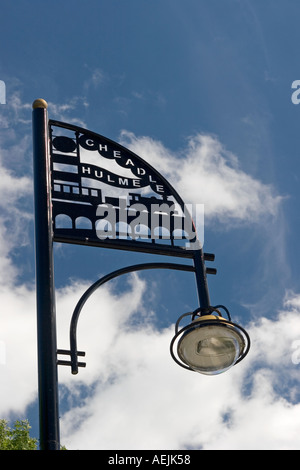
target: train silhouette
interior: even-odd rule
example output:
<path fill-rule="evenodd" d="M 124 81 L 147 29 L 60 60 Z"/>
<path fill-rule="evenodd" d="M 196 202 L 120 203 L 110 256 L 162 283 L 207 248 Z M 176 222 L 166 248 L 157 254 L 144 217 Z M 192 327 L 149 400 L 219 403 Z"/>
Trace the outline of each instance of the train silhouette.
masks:
<path fill-rule="evenodd" d="M 95 236 L 99 238 L 115 238 L 141 240 L 147 240 L 155 243 L 160 241 L 169 242 L 171 246 L 183 240 L 193 242 L 196 236 L 193 222 L 188 212 L 177 206 L 166 195 L 159 198 L 154 196 L 146 197 L 138 193 L 130 193 L 125 197 L 120 198 L 111 196 L 102 197 L 102 190 L 98 188 L 88 187 L 60 182 L 54 182 L 52 188 L 52 213 L 54 234 L 79 235 L 81 230 L 90 231 L 89 236 Z"/>

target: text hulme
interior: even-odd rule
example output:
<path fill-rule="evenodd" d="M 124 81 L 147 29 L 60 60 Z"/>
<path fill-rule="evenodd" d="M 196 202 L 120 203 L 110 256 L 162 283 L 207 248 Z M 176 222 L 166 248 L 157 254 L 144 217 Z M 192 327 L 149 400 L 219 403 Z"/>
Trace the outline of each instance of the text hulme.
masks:
<path fill-rule="evenodd" d="M 136 188 L 141 188 L 146 186 L 151 185 L 154 191 L 161 194 L 165 193 L 164 185 L 158 183 L 151 175 L 146 175 L 144 168 L 137 168 L 137 170 L 141 172 L 142 178 L 131 178 L 120 176 L 101 168 L 91 165 L 85 164 L 81 164 L 80 169 L 80 176 L 85 177 L 92 178 L 96 180 L 100 180 L 105 183 L 115 186 L 121 187 L 125 187 L 129 189 Z"/>

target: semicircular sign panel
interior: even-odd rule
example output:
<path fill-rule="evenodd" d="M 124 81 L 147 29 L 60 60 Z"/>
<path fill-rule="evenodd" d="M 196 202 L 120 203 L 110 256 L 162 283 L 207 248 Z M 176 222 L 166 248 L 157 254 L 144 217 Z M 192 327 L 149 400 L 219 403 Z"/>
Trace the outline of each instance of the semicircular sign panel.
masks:
<path fill-rule="evenodd" d="M 89 245 L 178 256 L 192 257 L 194 252 L 199 246 L 194 223 L 186 206 L 175 190 L 163 176 L 143 159 L 125 147 L 107 138 L 88 130 L 62 122 L 49 120 L 51 183 L 52 213 L 54 241 Z"/>

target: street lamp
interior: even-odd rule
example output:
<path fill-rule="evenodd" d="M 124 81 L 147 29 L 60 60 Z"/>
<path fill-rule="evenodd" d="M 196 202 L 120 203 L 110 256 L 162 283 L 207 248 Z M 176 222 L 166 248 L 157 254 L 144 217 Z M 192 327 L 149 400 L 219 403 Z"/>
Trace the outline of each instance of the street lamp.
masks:
<path fill-rule="evenodd" d="M 201 308 L 193 312 L 186 313 L 180 317 L 176 323 L 175 330 L 175 335 L 171 342 L 170 349 L 173 359 L 181 366 L 189 370 L 195 371 L 205 375 L 216 375 L 224 372 L 242 360 L 248 352 L 250 347 L 250 339 L 248 333 L 240 326 L 221 316 L 219 309 L 210 307 L 208 314 L 206 308 L 204 314 Z M 180 321 L 187 316 L 192 317 L 192 322 L 179 330 Z"/>
<path fill-rule="evenodd" d="M 85 363 L 77 360 L 86 353 L 77 349 L 77 326 L 82 307 L 95 290 L 111 279 L 127 273 L 149 269 L 172 269 L 194 273 L 200 308 L 180 316 L 176 324 L 174 337 L 171 342 L 170 349 L 173 359 L 183 368 L 209 375 L 219 374 L 241 361 L 249 351 L 250 339 L 245 330 L 231 321 L 229 311 L 223 306 L 211 306 L 207 282 L 207 274 L 216 274 L 216 269 L 206 267 L 205 261 L 214 261 L 214 254 L 204 253 L 197 235 L 194 222 L 183 201 L 171 184 L 152 166 L 130 150 L 105 137 L 74 125 L 48 119 L 47 104 L 45 100 L 39 99 L 33 102 L 33 130 L 36 282 L 37 314 L 39 403 L 40 427 L 40 448 L 44 450 L 59 450 L 59 418 L 57 365 L 71 366 L 71 374 L 78 374 L 78 367 L 85 367 Z M 79 300 L 72 315 L 70 326 L 70 350 L 57 349 L 54 271 L 53 266 L 53 242 L 124 250 L 187 259 L 191 264 L 169 263 L 146 263 L 125 267 L 106 275 L 89 287 Z M 191 323 L 179 329 L 179 323 L 190 316 Z M 98 230 L 97 226 L 103 223 L 111 229 Z M 228 318 L 221 317 L 220 309 L 226 310 Z M 58 355 L 70 356 L 70 360 L 58 359 Z"/>

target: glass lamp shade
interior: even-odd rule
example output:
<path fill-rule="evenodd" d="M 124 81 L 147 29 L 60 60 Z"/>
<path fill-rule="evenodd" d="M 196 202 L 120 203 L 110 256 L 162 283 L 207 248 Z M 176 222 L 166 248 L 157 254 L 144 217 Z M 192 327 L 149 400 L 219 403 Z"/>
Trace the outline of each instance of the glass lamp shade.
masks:
<path fill-rule="evenodd" d="M 182 336 L 178 343 L 177 352 L 180 359 L 189 367 L 193 370 L 206 375 L 215 375 L 224 372 L 234 365 L 245 349 L 245 342 L 243 337 L 236 327 L 222 317 L 217 317 L 213 315 L 205 315 L 194 321 Z"/>

